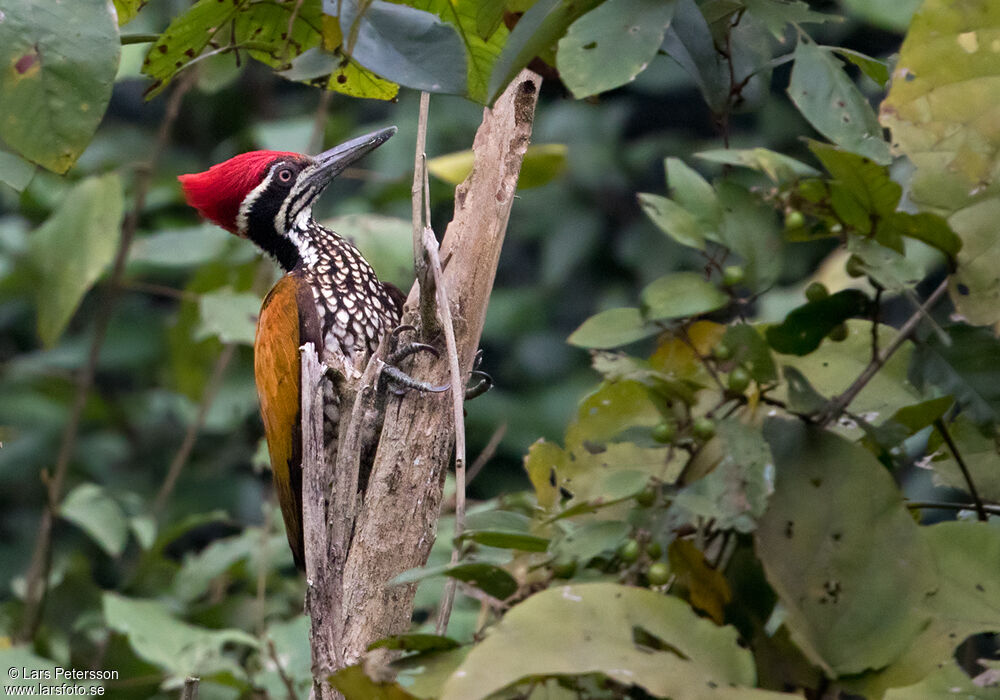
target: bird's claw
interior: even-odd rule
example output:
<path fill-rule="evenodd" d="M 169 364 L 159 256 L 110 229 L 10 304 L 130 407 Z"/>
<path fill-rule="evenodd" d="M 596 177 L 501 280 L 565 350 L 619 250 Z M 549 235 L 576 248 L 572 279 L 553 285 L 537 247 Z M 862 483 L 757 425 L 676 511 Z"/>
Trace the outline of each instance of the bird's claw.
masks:
<path fill-rule="evenodd" d="M 450 383 L 439 386 L 434 386 L 429 383 L 415 379 L 404 372 L 397 367 L 387 364 L 382 368 L 382 373 L 387 379 L 389 383 L 395 385 L 392 390 L 396 395 L 402 395 L 406 389 L 410 389 L 423 392 L 440 393 L 450 388 Z"/>
<path fill-rule="evenodd" d="M 386 363 L 390 365 L 394 365 L 406 358 L 419 352 L 428 352 L 436 358 L 440 358 L 440 353 L 437 348 L 428 344 L 417 342 L 411 342 L 395 349 L 386 359 Z"/>
<path fill-rule="evenodd" d="M 477 369 L 473 369 L 470 375 L 470 381 L 473 377 L 477 380 L 475 384 L 466 387 L 465 392 L 465 400 L 471 400 L 480 396 L 488 392 L 495 384 L 493 378 L 487 373 Z M 476 365 L 478 365 L 478 354 Z"/>

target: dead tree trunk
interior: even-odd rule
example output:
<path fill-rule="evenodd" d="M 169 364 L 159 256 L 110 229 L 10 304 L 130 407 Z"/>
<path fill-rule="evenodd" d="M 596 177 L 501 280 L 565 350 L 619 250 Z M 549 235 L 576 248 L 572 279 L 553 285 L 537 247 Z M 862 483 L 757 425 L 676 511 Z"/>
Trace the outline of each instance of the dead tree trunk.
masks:
<path fill-rule="evenodd" d="M 379 445 L 365 493 L 358 495 L 359 450 L 352 449 L 373 409 L 372 383 L 378 374 L 381 353 L 377 353 L 362 377 L 347 388 L 354 398 L 351 411 L 346 400 L 342 406 L 340 448 L 336 465 L 328 464 L 323 452 L 321 371 L 309 346 L 303 349 L 303 484 L 305 547 L 308 587 L 306 607 L 312 621 L 311 639 L 316 699 L 340 697 L 323 681 L 331 672 L 359 661 L 371 641 L 409 629 L 415 585 L 387 586 L 387 582 L 402 572 L 425 563 L 435 536 L 445 475 L 454 447 L 454 427 L 448 394 L 411 393 L 388 399 Z M 474 141 L 475 163 L 472 174 L 455 191 L 455 213 L 442 241 L 441 253 L 462 372 L 468 376 L 479 342 L 524 153 L 529 143 L 540 78 L 525 70 L 485 114 Z M 435 385 L 448 382 L 447 360 L 419 354 L 408 372 Z M 403 322 L 419 326 L 418 291 L 416 285 L 409 296 Z"/>

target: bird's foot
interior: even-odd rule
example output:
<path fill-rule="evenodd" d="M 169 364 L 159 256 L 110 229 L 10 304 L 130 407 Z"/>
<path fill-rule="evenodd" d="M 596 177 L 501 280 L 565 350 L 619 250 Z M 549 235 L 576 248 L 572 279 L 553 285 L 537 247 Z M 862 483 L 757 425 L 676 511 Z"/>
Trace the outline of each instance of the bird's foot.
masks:
<path fill-rule="evenodd" d="M 418 342 L 400 342 L 399 337 L 403 332 L 416 330 L 412 325 L 402 325 L 391 331 L 389 352 L 382 370 L 382 376 L 386 378 L 389 389 L 396 395 L 402 395 L 408 390 L 415 390 L 423 392 L 439 393 L 447 390 L 451 384 L 436 386 L 412 377 L 397 366 L 399 362 L 419 352 L 428 352 L 436 357 L 440 356 L 439 350 L 430 345 Z"/>

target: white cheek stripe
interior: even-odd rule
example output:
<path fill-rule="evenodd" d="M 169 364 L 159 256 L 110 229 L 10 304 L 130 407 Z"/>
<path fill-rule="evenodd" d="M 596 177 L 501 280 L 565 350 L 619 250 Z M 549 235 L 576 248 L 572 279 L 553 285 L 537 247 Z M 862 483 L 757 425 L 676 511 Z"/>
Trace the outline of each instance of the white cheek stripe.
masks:
<path fill-rule="evenodd" d="M 236 223 L 238 233 L 244 237 L 247 237 L 248 227 L 248 216 L 251 208 L 262 193 L 268 188 L 274 173 L 274 168 L 272 168 L 262 182 L 252 190 L 244 199 L 239 208 Z"/>

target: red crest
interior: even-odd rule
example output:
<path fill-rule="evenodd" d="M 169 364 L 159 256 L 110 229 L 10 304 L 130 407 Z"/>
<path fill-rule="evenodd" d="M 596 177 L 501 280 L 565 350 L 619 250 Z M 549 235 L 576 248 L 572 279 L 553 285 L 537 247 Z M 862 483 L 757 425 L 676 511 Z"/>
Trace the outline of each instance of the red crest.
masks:
<path fill-rule="evenodd" d="M 261 183 L 270 165 L 278 158 L 289 158 L 302 159 L 306 157 L 296 153 L 263 150 L 244 153 L 218 164 L 203 172 L 178 176 L 188 204 L 195 208 L 202 216 L 229 231 L 239 235 L 237 228 L 237 218 L 240 206 L 250 192 Z"/>

